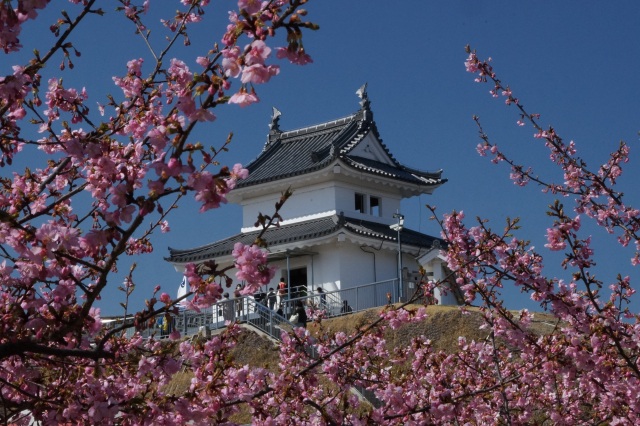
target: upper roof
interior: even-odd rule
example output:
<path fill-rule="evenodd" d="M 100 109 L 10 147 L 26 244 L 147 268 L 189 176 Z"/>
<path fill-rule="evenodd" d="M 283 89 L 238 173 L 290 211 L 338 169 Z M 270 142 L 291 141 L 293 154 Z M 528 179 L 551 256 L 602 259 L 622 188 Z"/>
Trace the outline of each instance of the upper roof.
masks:
<path fill-rule="evenodd" d="M 243 188 L 309 173 L 325 168 L 340 160 L 346 167 L 351 169 L 423 188 L 427 192 L 447 181 L 441 178 L 442 170 L 430 172 L 408 168 L 399 163 L 382 142 L 374 121 L 366 91 L 366 84 L 357 92 L 361 99 L 361 109 L 352 115 L 317 125 L 289 131 L 280 131 L 278 122 L 281 114 L 274 108 L 268 140 L 259 156 L 246 166 L 249 171 L 249 177 L 239 182 L 236 188 Z M 357 154 L 356 146 L 364 140 L 368 142 L 377 141 L 385 158 L 366 158 Z"/>
<path fill-rule="evenodd" d="M 384 242 L 389 240 L 393 245 L 397 244 L 398 233 L 387 225 L 379 223 L 346 217 L 342 214 L 327 216 L 322 218 L 288 224 L 268 229 L 263 237 L 268 242 L 270 250 L 277 251 L 277 246 L 292 243 L 326 237 L 343 232 L 352 236 L 366 238 Z M 254 242 L 260 231 L 254 231 L 246 233 L 241 233 L 225 239 L 196 248 L 183 250 L 169 248 L 170 255 L 166 260 L 173 263 L 198 263 L 225 256 L 231 255 L 234 245 L 238 242 L 249 245 Z M 442 241 L 438 238 L 405 228 L 399 233 L 404 248 L 429 249 L 440 245 Z"/>

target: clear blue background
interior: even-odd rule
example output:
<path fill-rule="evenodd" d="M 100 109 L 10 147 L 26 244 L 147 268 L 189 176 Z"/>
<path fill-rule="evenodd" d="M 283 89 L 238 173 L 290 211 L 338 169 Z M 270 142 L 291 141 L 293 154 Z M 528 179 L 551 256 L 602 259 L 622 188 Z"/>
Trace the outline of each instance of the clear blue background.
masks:
<path fill-rule="evenodd" d="M 488 219 L 495 230 L 503 229 L 505 217 L 521 217 L 524 229 L 517 235 L 530 240 L 548 259 L 548 274 L 570 279 L 570 273 L 558 267 L 558 257 L 544 249 L 545 233 L 552 220 L 543 213 L 554 198 L 540 193 L 537 187 L 518 188 L 509 181 L 509 168 L 479 157 L 474 148 L 479 142 L 472 115 L 479 115 L 492 140 L 512 156 L 553 180 L 562 181 L 562 176 L 547 159 L 548 154 L 529 126 L 517 127 L 517 111 L 489 95 L 490 86 L 476 84 L 464 68 L 465 45 L 470 44 L 481 58 L 491 56 L 496 71 L 530 112 L 541 113 L 543 125 L 553 125 L 563 138 L 576 141 L 579 151 L 593 168 L 602 163 L 622 139 L 632 147 L 632 161 L 626 165 L 623 186 L 629 203 L 639 206 L 638 117 L 640 110 L 638 71 L 640 67 L 640 5 L 637 1 L 595 2 L 573 1 L 455 1 L 443 2 L 421 1 L 384 2 L 375 0 L 311 0 L 308 19 L 321 25 L 320 32 L 306 32 L 303 43 L 315 62 L 302 68 L 283 63 L 281 73 L 268 84 L 256 87 L 262 103 L 241 109 L 233 104 L 217 111 L 218 120 L 200 127 L 193 140 L 220 147 L 229 131 L 235 134 L 230 151 L 219 158 L 222 164 L 247 163 L 258 155 L 266 139 L 272 105 L 282 110 L 281 129 L 292 129 L 344 116 L 359 108 L 355 91 L 367 81 L 374 117 L 384 142 L 401 163 L 424 170 L 443 169 L 448 182 L 431 196 L 416 197 L 402 203 L 409 228 L 436 235 L 440 231 L 423 205 L 436 204 L 440 213 L 463 209 L 471 224 L 476 215 Z M 126 60 L 143 56 L 147 68 L 153 65 L 150 56 L 128 22 L 113 12 L 114 2 L 102 2 L 107 15 L 86 21 L 71 41 L 82 53 L 73 70 L 62 73 L 66 86 L 87 87 L 91 106 L 104 101 L 106 93 L 119 94 L 110 77 L 124 74 Z M 197 205 L 189 200 L 170 219 L 172 233 L 156 235 L 154 253 L 122 262 L 120 272 L 127 272 L 129 261 L 138 262 L 133 308 L 140 308 L 156 284 L 174 295 L 182 277 L 163 259 L 168 255 L 167 246 L 190 249 L 237 233 L 241 225 L 240 207 L 233 205 L 199 215 Z M 175 54 L 197 70 L 194 59 L 220 40 L 227 22 L 226 11 L 236 3 L 219 1 L 208 7 L 204 23 L 192 28 L 190 48 L 180 48 Z M 25 49 L 20 55 L 3 57 L 1 73 L 10 74 L 10 65 L 26 62 L 33 47 L 44 51 L 52 41 L 48 29 L 60 7 L 74 15 L 75 6 L 59 0 L 25 28 L 22 38 Z M 630 266 L 631 250 L 621 250 L 612 238 L 600 230 L 589 228 L 586 233 L 593 233 L 600 278 L 610 283 L 618 272 L 638 278 L 638 271 Z M 118 314 L 122 294 L 114 289 L 121 284 L 121 274 L 117 275 L 100 303 L 104 314 Z M 540 309 L 524 295 L 512 290 L 504 292 L 510 308 Z M 152 2 L 149 20 L 170 16 L 176 2 Z M 164 35 L 152 25 L 155 46 L 161 46 Z M 57 58 L 42 75 L 56 75 Z M 275 45 L 284 45 L 282 33 Z"/>

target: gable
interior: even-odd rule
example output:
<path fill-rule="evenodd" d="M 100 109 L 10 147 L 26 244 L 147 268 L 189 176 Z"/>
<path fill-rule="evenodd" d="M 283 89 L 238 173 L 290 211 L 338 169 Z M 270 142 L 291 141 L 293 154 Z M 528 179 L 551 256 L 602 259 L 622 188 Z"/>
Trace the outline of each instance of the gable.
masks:
<path fill-rule="evenodd" d="M 395 166 L 395 163 L 389 155 L 373 132 L 369 132 L 365 137 L 358 141 L 354 147 L 350 149 L 349 156 L 355 156 L 378 162 L 391 166 Z"/>

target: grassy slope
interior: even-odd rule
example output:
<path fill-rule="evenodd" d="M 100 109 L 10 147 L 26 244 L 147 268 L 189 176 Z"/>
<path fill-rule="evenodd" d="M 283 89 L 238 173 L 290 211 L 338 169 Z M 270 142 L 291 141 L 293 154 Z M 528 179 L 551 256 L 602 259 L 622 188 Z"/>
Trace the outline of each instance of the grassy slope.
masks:
<path fill-rule="evenodd" d="M 463 336 L 470 340 L 482 340 L 486 338 L 487 331 L 479 328 L 483 322 L 480 311 L 472 308 L 465 313 L 461 312 L 458 307 L 446 306 L 427 306 L 428 318 L 420 323 L 405 325 L 396 330 L 388 330 L 386 338 L 390 347 L 400 347 L 405 346 L 415 337 L 423 335 L 431 340 L 435 350 L 443 350 L 450 352 L 457 350 L 458 337 Z M 237 346 L 233 353 L 234 359 L 238 364 L 262 367 L 275 370 L 279 361 L 277 345 L 273 341 L 246 328 L 240 335 Z M 360 328 L 375 321 L 379 316 L 381 307 L 340 317 L 324 320 L 321 326 L 317 324 L 308 324 L 308 330 L 312 333 L 327 333 L 342 331 L 350 335 Z M 550 332 L 553 328 L 553 318 L 546 314 L 536 314 L 532 327 L 536 333 Z M 171 393 L 178 394 L 189 387 L 191 375 L 181 372 L 171 385 Z M 239 416 L 233 416 L 233 421 L 244 422 L 250 421 L 250 416 L 248 412 L 244 412 Z M 414 309 L 419 307 L 410 305 L 409 309 Z"/>

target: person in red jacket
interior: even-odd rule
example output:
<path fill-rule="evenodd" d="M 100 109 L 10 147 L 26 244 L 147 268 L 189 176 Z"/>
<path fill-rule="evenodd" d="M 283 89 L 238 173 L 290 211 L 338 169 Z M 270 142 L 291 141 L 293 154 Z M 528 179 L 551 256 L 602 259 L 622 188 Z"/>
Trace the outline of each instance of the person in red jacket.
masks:
<path fill-rule="evenodd" d="M 278 307 L 281 307 L 282 301 L 286 298 L 287 292 L 287 285 L 285 280 L 283 276 L 278 285 L 277 297 L 277 301 L 276 302 Z"/>

